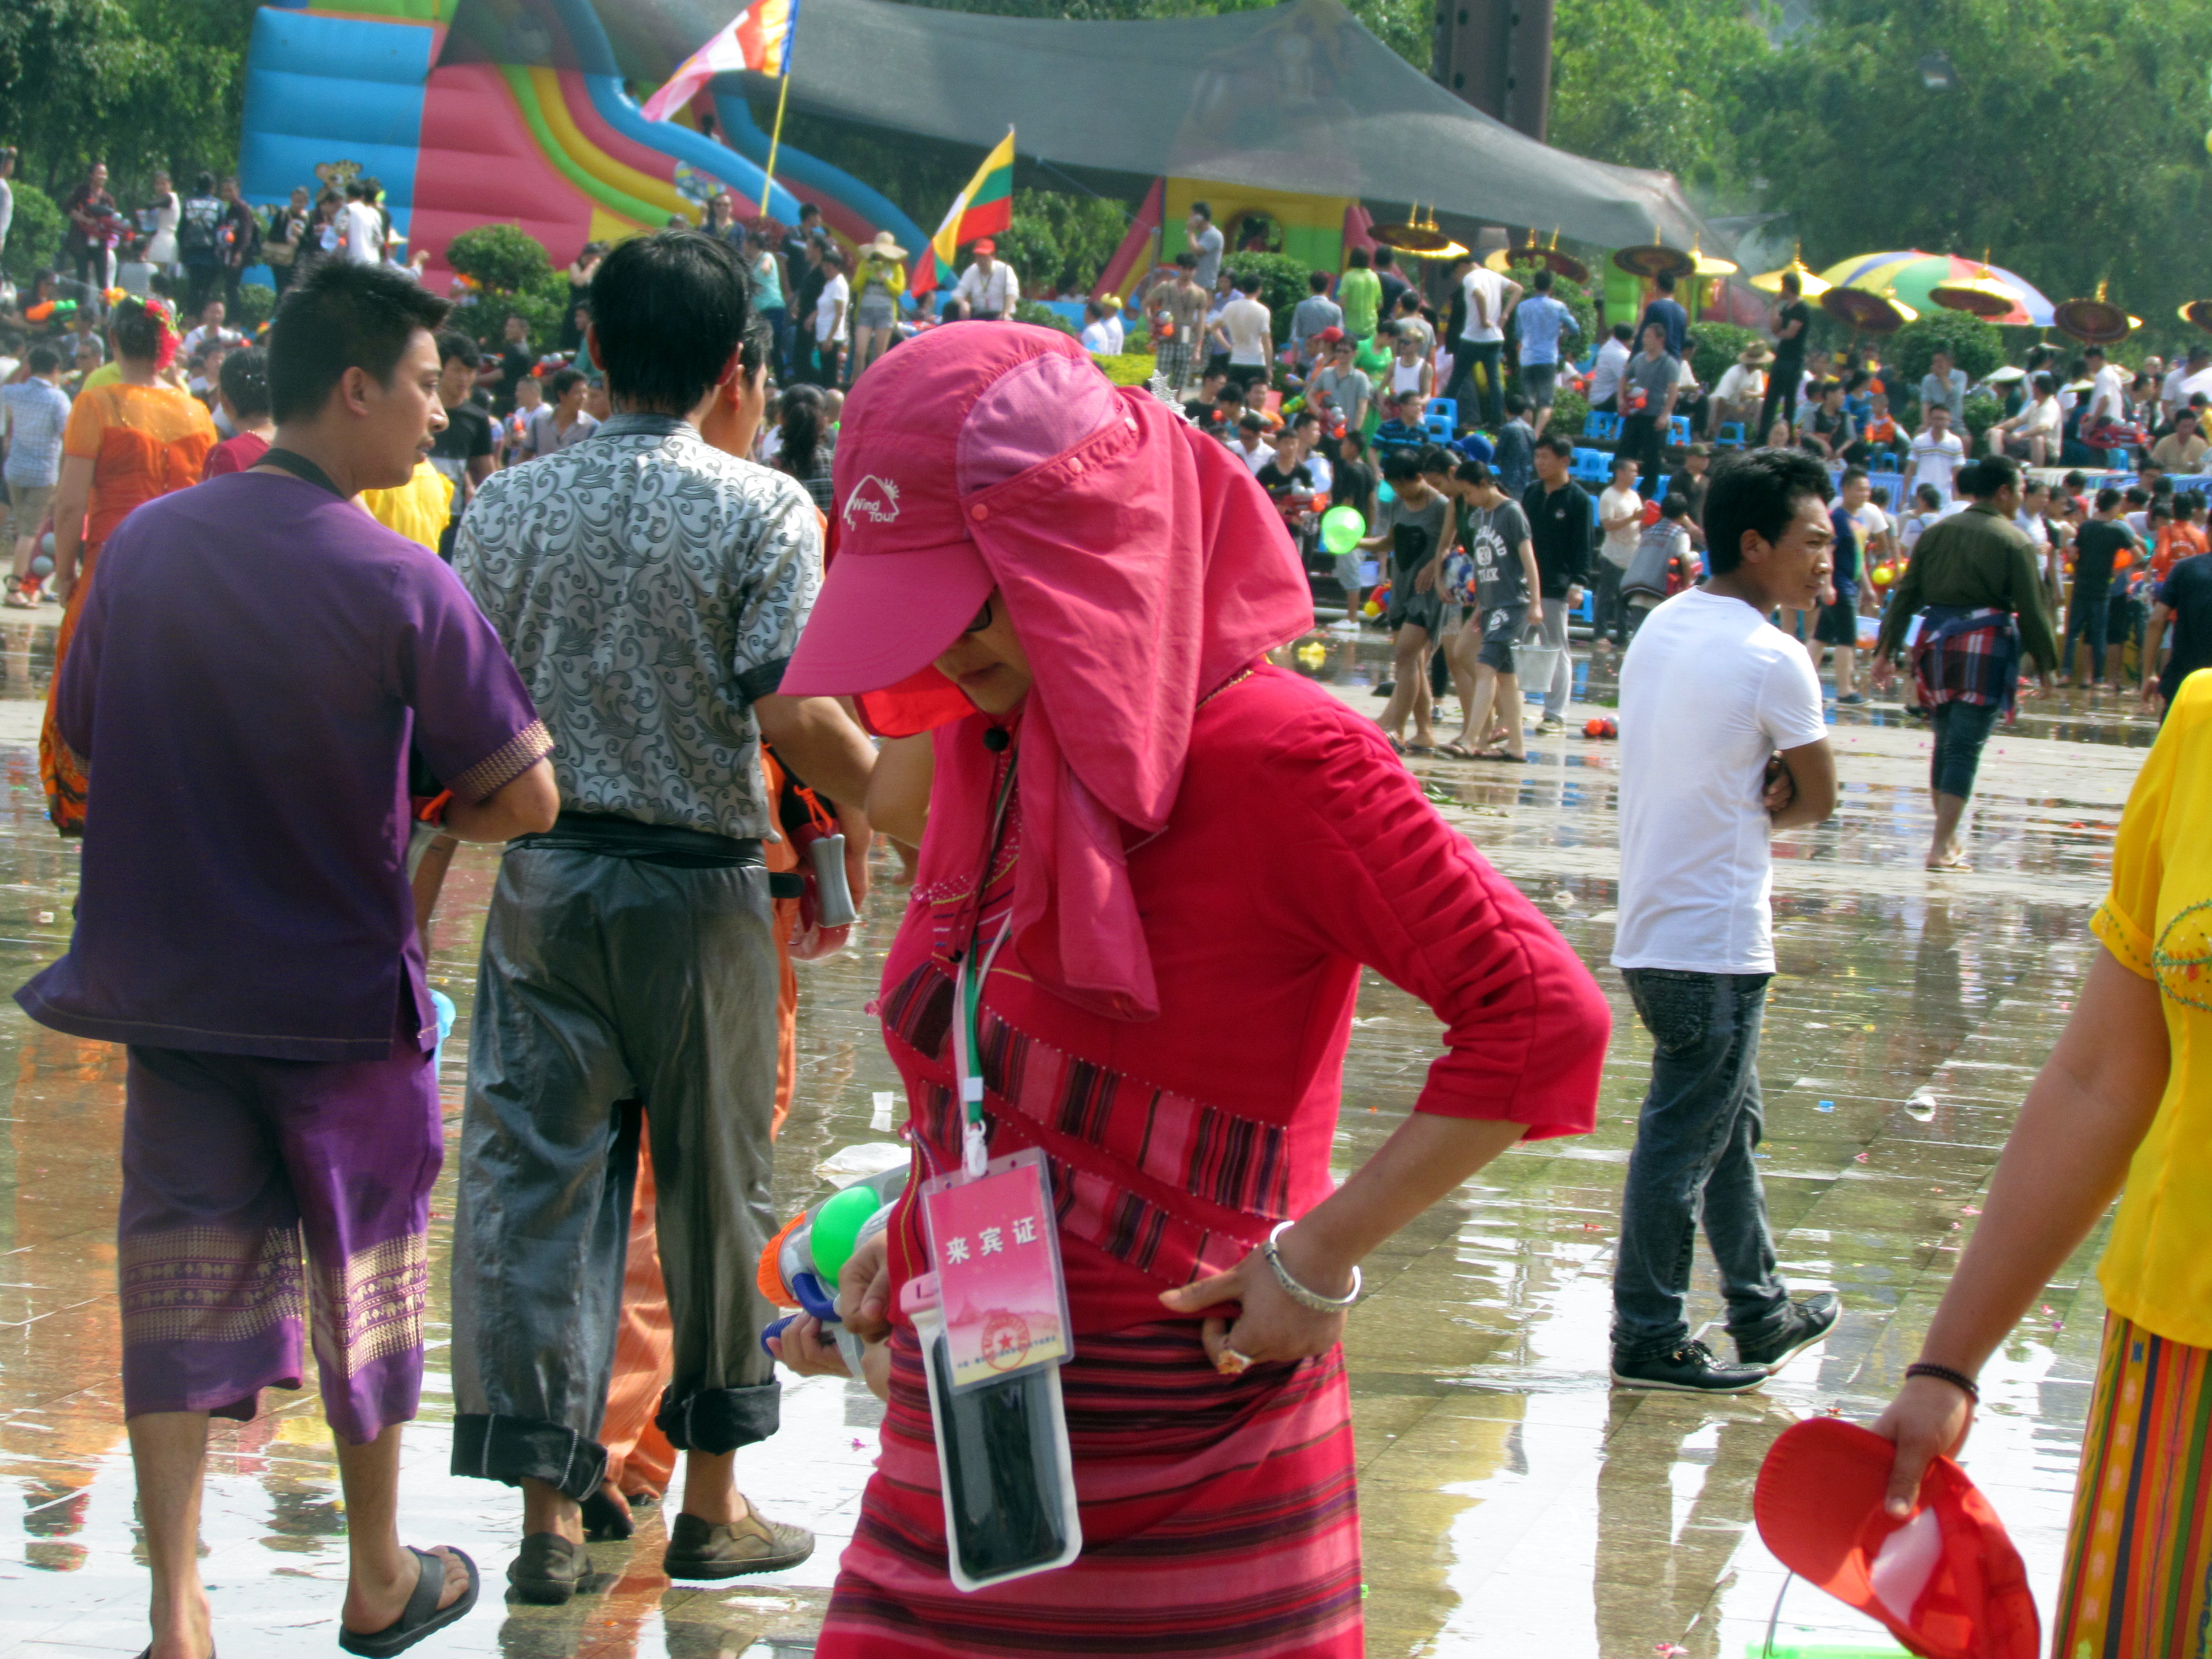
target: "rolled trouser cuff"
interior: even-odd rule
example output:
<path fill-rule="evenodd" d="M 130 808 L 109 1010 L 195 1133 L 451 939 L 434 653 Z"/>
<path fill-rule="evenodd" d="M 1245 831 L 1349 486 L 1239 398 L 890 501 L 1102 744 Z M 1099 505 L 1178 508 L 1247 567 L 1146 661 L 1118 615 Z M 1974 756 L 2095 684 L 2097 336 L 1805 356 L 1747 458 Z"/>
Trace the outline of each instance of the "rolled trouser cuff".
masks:
<path fill-rule="evenodd" d="M 600 1489 L 608 1463 L 605 1448 L 561 1425 L 548 1421 L 507 1415 L 462 1413 L 454 1417 L 452 1472 L 456 1475 L 494 1480 L 512 1486 L 526 1478 L 540 1480 L 580 1503 Z"/>
<path fill-rule="evenodd" d="M 655 1419 L 657 1426 L 675 1449 L 719 1456 L 774 1436 L 780 1421 L 780 1383 L 771 1381 L 759 1385 L 700 1390 L 680 1401 L 665 1393 Z"/>

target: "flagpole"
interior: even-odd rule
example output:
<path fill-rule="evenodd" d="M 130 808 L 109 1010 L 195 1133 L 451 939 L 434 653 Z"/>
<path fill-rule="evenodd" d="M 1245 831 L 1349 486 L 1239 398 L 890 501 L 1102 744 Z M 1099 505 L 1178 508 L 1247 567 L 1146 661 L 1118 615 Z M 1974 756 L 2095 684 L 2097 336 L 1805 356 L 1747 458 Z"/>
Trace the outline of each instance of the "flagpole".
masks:
<path fill-rule="evenodd" d="M 766 161 L 761 211 L 765 216 L 769 214 L 769 198 L 772 193 L 777 156 L 788 93 L 789 76 L 787 69 L 780 77 L 779 95 L 772 131 L 770 149 Z"/>

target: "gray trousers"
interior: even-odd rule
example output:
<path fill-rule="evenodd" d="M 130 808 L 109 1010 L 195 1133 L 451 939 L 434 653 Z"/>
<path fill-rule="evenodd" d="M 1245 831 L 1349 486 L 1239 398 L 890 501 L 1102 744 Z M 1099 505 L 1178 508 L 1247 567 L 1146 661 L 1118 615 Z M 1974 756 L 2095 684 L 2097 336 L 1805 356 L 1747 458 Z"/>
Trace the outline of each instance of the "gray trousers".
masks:
<path fill-rule="evenodd" d="M 1542 641 L 1559 653 L 1549 684 L 1543 690 L 1544 714 L 1564 718 L 1571 694 L 1572 665 L 1569 647 L 1569 607 L 1565 594 L 1543 594 L 1540 629 Z M 1523 687 L 1524 696 L 1537 688 Z"/>
<path fill-rule="evenodd" d="M 505 854 L 487 921 L 472 1028 L 453 1254 L 454 1473 L 507 1481 L 535 1477 L 580 1499 L 597 1490 L 607 1460 L 599 1439 L 613 1364 L 642 1109 L 658 1190 L 659 1248 L 673 1327 L 673 1370 L 656 1421 L 675 1447 L 717 1455 L 767 1437 L 777 1428 L 779 1388 L 758 1335 L 774 1312 L 755 1285 L 757 1255 L 775 1229 L 770 1195 L 778 982 L 768 872 L 758 866 L 696 868 L 595 852 L 520 845 Z"/>

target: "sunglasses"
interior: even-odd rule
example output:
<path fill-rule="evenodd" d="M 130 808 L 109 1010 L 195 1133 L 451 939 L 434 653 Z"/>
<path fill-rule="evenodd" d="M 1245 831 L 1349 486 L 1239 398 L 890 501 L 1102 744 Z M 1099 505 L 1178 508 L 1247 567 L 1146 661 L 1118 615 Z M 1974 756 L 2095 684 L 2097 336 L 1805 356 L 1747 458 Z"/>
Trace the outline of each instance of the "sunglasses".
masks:
<path fill-rule="evenodd" d="M 990 627 L 994 620 L 994 611 L 991 600 L 987 599 L 977 616 L 962 630 L 964 636 L 979 633 Z"/>

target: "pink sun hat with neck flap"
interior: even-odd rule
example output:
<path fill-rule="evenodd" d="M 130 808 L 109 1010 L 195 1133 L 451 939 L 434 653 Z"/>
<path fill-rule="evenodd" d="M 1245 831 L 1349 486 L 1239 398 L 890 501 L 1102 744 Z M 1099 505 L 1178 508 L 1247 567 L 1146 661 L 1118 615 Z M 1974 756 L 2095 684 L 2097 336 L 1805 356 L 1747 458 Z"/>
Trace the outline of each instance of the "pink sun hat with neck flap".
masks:
<path fill-rule="evenodd" d="M 952 646 L 980 611 L 996 583 L 974 539 L 989 525 L 993 507 L 975 499 L 1006 482 L 1049 467 L 1038 482 L 1082 487 L 1091 439 L 1136 430 L 1119 393 L 1074 341 L 1045 328 L 1009 324 L 958 324 L 933 330 L 890 351 L 861 378 L 846 404 L 833 464 L 835 559 L 779 690 L 786 696 L 853 695 L 895 685 L 921 671 Z"/>

